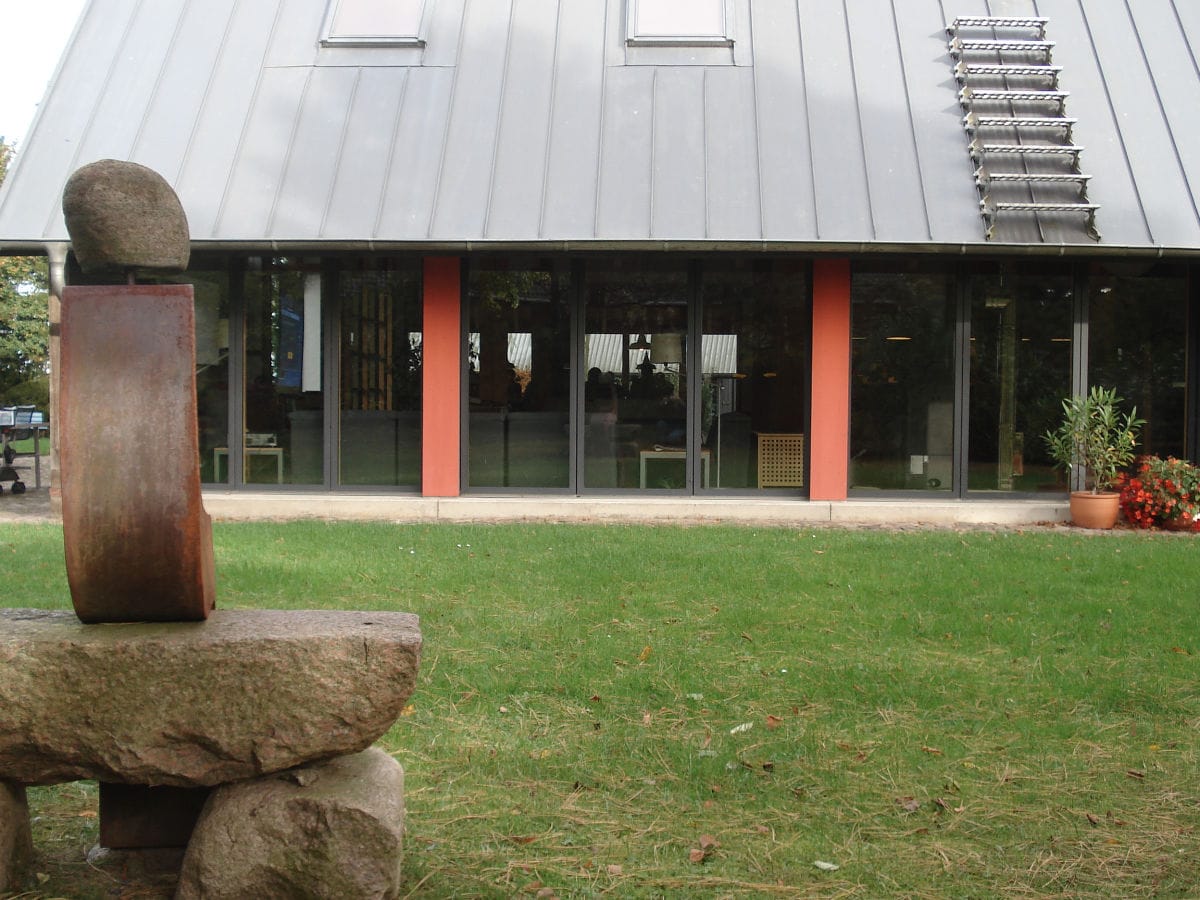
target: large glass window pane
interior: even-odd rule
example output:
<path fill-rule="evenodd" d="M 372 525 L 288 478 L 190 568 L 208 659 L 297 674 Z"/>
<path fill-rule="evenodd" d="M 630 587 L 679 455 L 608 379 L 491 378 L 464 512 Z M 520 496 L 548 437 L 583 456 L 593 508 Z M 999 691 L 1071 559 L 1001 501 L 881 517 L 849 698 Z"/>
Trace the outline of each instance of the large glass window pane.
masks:
<path fill-rule="evenodd" d="M 955 280 L 950 272 L 914 267 L 861 266 L 854 271 L 852 282 L 852 351 L 850 447 L 850 488 L 949 491 L 953 488 L 954 405 L 954 333 L 956 317 Z"/>
<path fill-rule="evenodd" d="M 703 332 L 701 343 L 702 391 L 701 401 L 702 484 L 715 489 L 780 488 L 802 489 L 805 483 L 810 360 L 809 345 L 811 326 L 807 263 L 796 261 L 754 260 L 704 267 L 702 280 Z"/>
<path fill-rule="evenodd" d="M 243 478 L 247 484 L 320 484 L 323 480 L 324 451 L 321 319 L 321 278 L 317 265 L 303 265 L 295 260 L 280 258 L 262 260 L 252 259 L 245 277 L 245 367 Z"/>
<path fill-rule="evenodd" d="M 468 284 L 469 322 L 469 355 L 468 484 L 473 487 L 567 488 L 570 484 L 570 314 L 572 294 L 568 263 L 498 259 L 481 261 L 472 266 Z"/>
<path fill-rule="evenodd" d="M 584 487 L 593 488 L 682 489 L 686 488 L 688 438 L 685 352 L 688 315 L 688 278 L 685 264 L 627 257 L 589 266 L 586 294 L 584 362 L 586 373 L 584 423 Z"/>
<path fill-rule="evenodd" d="M 1066 490 L 1064 474 L 1054 468 L 1041 435 L 1059 424 L 1062 400 L 1071 393 L 1072 332 L 1074 317 L 1072 277 L 1063 270 L 1041 272 L 1024 267 L 1020 275 L 1001 269 L 977 272 L 969 280 L 971 327 L 970 352 L 969 489 L 983 491 Z"/>
<path fill-rule="evenodd" d="M 376 258 L 349 262 L 336 275 L 340 315 L 340 483 L 344 485 L 417 486 L 420 482 L 422 388 L 421 377 L 422 330 L 420 269 L 418 262 L 396 262 Z"/>
<path fill-rule="evenodd" d="M 1145 273 L 1127 274 L 1098 267 L 1091 280 L 1089 324 L 1089 384 L 1116 389 L 1128 407 L 1136 406 L 1138 416 L 1146 420 L 1141 432 L 1142 452 L 1162 456 L 1185 457 L 1188 288 L 1184 270 L 1161 267 Z"/>

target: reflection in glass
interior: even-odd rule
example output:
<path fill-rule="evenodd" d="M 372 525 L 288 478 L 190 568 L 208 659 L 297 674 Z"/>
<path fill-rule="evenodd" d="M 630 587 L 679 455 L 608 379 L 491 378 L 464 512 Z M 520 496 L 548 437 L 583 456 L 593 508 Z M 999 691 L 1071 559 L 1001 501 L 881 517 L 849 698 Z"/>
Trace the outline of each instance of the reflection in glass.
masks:
<path fill-rule="evenodd" d="M 1052 272 L 1015 275 L 999 270 L 972 276 L 969 281 L 971 326 L 970 357 L 969 490 L 1009 491 L 1065 490 L 1065 476 L 1053 466 L 1041 435 L 1057 425 L 1061 417 L 1062 401 L 1071 391 L 1073 304 L 1072 280 L 1069 274 Z"/>
<path fill-rule="evenodd" d="M 805 485 L 805 459 L 811 317 L 806 263 L 775 260 L 753 260 L 704 267 L 702 282 L 703 334 L 701 346 L 702 392 L 701 402 L 702 474 L 710 488 L 730 489 L 775 487 L 799 489 Z"/>
<path fill-rule="evenodd" d="M 420 483 L 422 386 L 421 381 L 422 328 L 420 271 L 417 262 L 394 263 L 378 258 L 348 263 L 337 274 L 337 291 L 340 313 L 340 483 L 344 485 L 415 486 Z"/>
<path fill-rule="evenodd" d="M 207 483 L 228 483 L 229 475 L 227 464 L 229 379 L 229 279 L 227 271 L 190 271 L 185 278 L 194 285 L 197 404 L 201 481 Z M 223 459 L 218 447 L 226 451 Z"/>
<path fill-rule="evenodd" d="M 570 327 L 571 277 L 565 262 L 557 271 L 549 262 L 481 261 L 473 266 L 468 281 L 469 327 L 469 355 L 468 484 L 473 487 L 526 487 L 567 488 L 570 483 Z"/>
<path fill-rule="evenodd" d="M 1124 400 L 1126 410 L 1136 405 L 1137 415 L 1144 419 L 1140 452 L 1162 456 L 1186 457 L 1185 436 L 1188 282 L 1184 271 L 1158 270 L 1142 276 L 1120 275 L 1097 269 L 1091 280 L 1089 324 L 1089 384 L 1115 389 Z"/>
<path fill-rule="evenodd" d="M 245 371 L 243 477 L 246 483 L 322 484 L 323 478 L 323 398 L 321 352 L 321 299 L 319 270 L 285 259 L 252 260 L 245 277 Z"/>
<path fill-rule="evenodd" d="M 583 481 L 586 488 L 631 488 L 683 490 L 688 484 L 687 374 L 685 358 L 688 311 L 688 279 L 685 265 L 627 258 L 589 266 L 586 296 L 584 360 L 585 371 L 584 448 Z"/>
<path fill-rule="evenodd" d="M 953 487 L 954 406 L 954 331 L 956 303 L 953 275 L 940 271 L 875 271 L 864 268 L 854 271 L 852 282 L 852 348 L 850 450 L 850 487 L 895 490 L 950 491 Z"/>

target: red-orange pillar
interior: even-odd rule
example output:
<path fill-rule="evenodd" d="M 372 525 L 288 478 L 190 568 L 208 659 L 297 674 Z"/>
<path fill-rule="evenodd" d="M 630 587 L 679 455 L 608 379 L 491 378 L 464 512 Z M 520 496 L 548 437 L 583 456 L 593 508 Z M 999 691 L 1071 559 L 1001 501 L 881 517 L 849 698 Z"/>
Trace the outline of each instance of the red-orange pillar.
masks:
<path fill-rule="evenodd" d="M 813 267 L 812 391 L 810 441 L 810 500 L 843 500 L 847 496 L 849 443 L 850 356 L 851 338 L 850 321 L 851 299 L 850 262 L 843 259 L 817 260 Z"/>
<path fill-rule="evenodd" d="M 427 257 L 424 261 L 423 290 L 423 332 L 422 495 L 440 497 L 458 496 L 460 492 L 461 392 L 461 290 L 460 259 L 451 257 Z"/>

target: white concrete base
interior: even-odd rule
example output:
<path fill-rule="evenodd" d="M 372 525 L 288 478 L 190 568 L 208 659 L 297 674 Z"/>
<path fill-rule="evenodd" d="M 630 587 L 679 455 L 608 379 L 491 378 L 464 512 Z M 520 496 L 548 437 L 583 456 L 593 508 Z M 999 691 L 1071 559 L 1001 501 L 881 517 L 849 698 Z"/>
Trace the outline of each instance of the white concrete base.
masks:
<path fill-rule="evenodd" d="M 410 495 L 205 491 L 203 504 L 213 518 L 222 521 L 311 518 L 364 521 L 418 522 L 533 521 L 703 523 L 731 523 L 784 525 L 810 524 L 935 525 L 987 525 L 1010 526 L 1066 522 L 1069 517 L 1066 497 L 1028 500 L 882 499 L 858 499 L 835 501 L 749 497 L 618 497 L 496 496 L 470 495 L 453 498 L 435 498 Z"/>

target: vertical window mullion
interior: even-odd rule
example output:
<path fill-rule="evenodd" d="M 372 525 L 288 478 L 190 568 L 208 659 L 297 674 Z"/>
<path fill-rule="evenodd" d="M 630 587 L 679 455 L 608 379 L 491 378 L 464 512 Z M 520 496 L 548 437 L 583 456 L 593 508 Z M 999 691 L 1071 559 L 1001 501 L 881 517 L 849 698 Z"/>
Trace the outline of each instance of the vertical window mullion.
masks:
<path fill-rule="evenodd" d="M 243 453 L 245 425 L 244 418 L 245 381 L 246 321 L 247 309 L 245 288 L 246 268 L 244 260 L 238 260 L 231 266 L 230 281 L 230 311 L 229 316 L 230 330 L 228 411 L 227 432 L 227 484 L 230 489 L 244 487 Z"/>
<path fill-rule="evenodd" d="M 1082 396 L 1086 394 L 1089 382 L 1088 365 L 1090 303 L 1087 287 L 1087 274 L 1083 264 L 1077 264 L 1074 268 L 1072 281 L 1074 293 L 1074 317 L 1072 331 L 1072 351 L 1071 396 Z M 1071 490 L 1082 490 L 1085 486 L 1086 473 L 1074 466 L 1069 476 Z"/>
<path fill-rule="evenodd" d="M 583 437 L 585 418 L 582 414 L 585 402 L 585 366 L 584 338 L 586 328 L 585 307 L 587 292 L 586 284 L 588 269 L 584 260 L 572 260 L 572 296 L 569 328 L 571 345 L 570 357 L 569 388 L 572 401 L 569 405 L 570 442 L 568 451 L 570 460 L 569 489 L 577 494 L 581 493 L 584 483 L 583 469 L 585 451 Z"/>
<path fill-rule="evenodd" d="M 685 352 L 687 403 L 686 407 L 688 462 L 685 487 L 689 494 L 695 494 L 703 489 L 702 424 L 702 342 L 701 293 L 703 268 L 701 262 L 697 261 L 689 265 L 688 313 L 686 321 Z"/>
<path fill-rule="evenodd" d="M 341 389 L 340 368 L 340 336 L 341 332 L 340 299 L 337 288 L 337 267 L 332 259 L 322 259 L 321 275 L 322 359 L 324 395 L 324 485 L 326 489 L 335 489 L 340 483 L 340 427 L 341 423 L 340 406 Z"/>
<path fill-rule="evenodd" d="M 954 486 L 953 494 L 961 499 L 967 495 L 968 481 L 970 385 L 970 343 L 971 335 L 970 302 L 968 287 L 968 273 L 966 267 L 959 266 L 957 272 L 957 308 L 955 328 L 955 382 L 954 389 L 955 419 L 953 440 L 954 458 L 952 477 Z"/>

